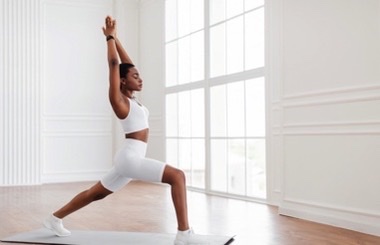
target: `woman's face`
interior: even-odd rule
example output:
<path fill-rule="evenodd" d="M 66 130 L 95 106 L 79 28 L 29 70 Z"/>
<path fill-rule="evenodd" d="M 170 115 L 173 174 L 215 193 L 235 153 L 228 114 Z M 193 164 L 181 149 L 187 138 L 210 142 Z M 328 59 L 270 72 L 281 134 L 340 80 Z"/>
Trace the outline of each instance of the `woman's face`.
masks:
<path fill-rule="evenodd" d="M 141 78 L 140 77 L 138 70 L 134 67 L 130 68 L 128 73 L 127 74 L 126 78 L 124 78 L 122 79 L 122 83 L 125 85 L 128 90 L 137 91 L 141 91 L 142 89 L 143 82 Z"/>

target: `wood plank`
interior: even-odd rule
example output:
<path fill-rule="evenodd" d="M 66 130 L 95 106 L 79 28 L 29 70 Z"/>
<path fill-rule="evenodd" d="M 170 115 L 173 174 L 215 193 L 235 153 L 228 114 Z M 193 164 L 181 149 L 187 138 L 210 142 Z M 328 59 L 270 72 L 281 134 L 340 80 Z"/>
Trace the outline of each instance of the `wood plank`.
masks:
<path fill-rule="evenodd" d="M 188 195 L 190 218 L 191 225 L 196 233 L 218 235 L 236 235 L 235 243 L 241 245 L 248 245 L 253 244 L 268 245 L 299 245 L 342 244 L 346 245 L 365 244 L 371 245 L 380 244 L 380 237 L 375 236 L 289 217 L 278 215 L 277 208 L 268 205 L 207 195 L 189 191 Z M 104 199 L 88 206 L 67 217 L 64 221 L 67 229 L 78 230 L 126 231 L 133 232 L 176 233 L 176 220 L 169 187 L 165 185 L 132 181 L 128 186 Z M 18 233 L 42 228 L 42 222 L 47 215 L 64 204 L 81 191 L 91 186 L 94 182 L 70 183 L 35 186 L 7 187 L 0 187 L 0 237 L 2 238 Z"/>

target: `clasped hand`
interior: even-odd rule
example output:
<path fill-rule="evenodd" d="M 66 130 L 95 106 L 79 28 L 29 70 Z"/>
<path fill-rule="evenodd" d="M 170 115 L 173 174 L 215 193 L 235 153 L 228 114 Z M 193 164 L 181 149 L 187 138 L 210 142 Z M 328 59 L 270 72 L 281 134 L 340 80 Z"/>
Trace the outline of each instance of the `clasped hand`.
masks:
<path fill-rule="evenodd" d="M 105 36 L 111 36 L 116 37 L 116 20 L 112 19 L 112 17 L 111 16 L 107 16 L 105 19 L 105 28 L 103 25 L 102 29 Z"/>

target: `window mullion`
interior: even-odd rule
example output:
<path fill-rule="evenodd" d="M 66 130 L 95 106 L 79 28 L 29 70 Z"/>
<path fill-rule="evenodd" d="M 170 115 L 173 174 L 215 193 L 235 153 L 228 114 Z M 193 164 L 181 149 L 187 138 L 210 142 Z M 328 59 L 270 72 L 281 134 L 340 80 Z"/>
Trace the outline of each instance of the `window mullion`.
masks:
<path fill-rule="evenodd" d="M 226 141 L 226 148 L 227 146 L 226 153 L 226 174 L 227 178 L 226 183 L 226 193 L 230 193 L 230 189 L 229 187 L 230 181 L 229 175 L 230 171 L 230 153 L 229 148 L 230 150 L 230 145 L 231 141 L 229 137 L 229 121 L 228 123 L 229 116 L 228 103 L 229 95 L 228 84 L 226 84 L 225 87 L 226 101 L 225 99 L 226 116 L 225 120 L 226 126 L 225 124 L 226 129 L 226 133 L 225 137 Z"/>
<path fill-rule="evenodd" d="M 204 109 L 205 117 L 205 160 L 205 189 L 208 193 L 211 189 L 211 182 L 212 184 L 211 177 L 211 143 L 210 139 L 211 133 L 211 129 L 210 110 L 211 112 L 210 103 L 210 86 L 209 82 L 210 74 L 210 31 L 209 20 L 210 15 L 209 0 L 205 0 L 204 3 L 204 49 L 205 53 L 204 58 L 204 63 L 205 67 L 204 72 L 205 84 L 204 82 L 205 110 Z"/>
<path fill-rule="evenodd" d="M 244 81 L 244 143 L 245 161 L 245 166 L 244 164 L 245 172 L 245 181 L 244 185 L 245 189 L 245 196 L 249 195 L 248 194 L 248 185 L 247 187 L 248 179 L 248 170 L 247 163 L 248 159 L 247 148 L 247 109 L 246 100 L 247 102 L 246 93 L 246 81 Z"/>
<path fill-rule="evenodd" d="M 190 91 L 190 117 L 189 119 L 191 126 L 198 117 L 200 112 L 197 107 L 204 110 L 203 114 L 204 118 L 203 124 L 204 130 L 204 135 L 195 134 L 194 130 L 200 126 L 199 124 L 192 128 L 189 136 L 180 136 L 179 117 L 180 106 L 177 107 L 177 136 L 166 136 L 166 139 L 176 139 L 180 146 L 186 139 L 190 140 L 190 163 L 189 167 L 191 179 L 189 185 L 194 186 L 194 172 L 198 167 L 194 161 L 198 159 L 202 156 L 198 154 L 192 154 L 199 146 L 192 141 L 198 139 L 204 139 L 204 156 L 201 157 L 205 160 L 204 167 L 204 188 L 206 193 L 217 193 L 220 186 L 213 190 L 213 180 L 212 167 L 213 158 L 211 150 L 213 146 L 211 140 L 218 139 L 223 140 L 225 149 L 226 165 L 223 170 L 227 177 L 225 181 L 221 179 L 225 188 L 223 191 L 228 196 L 234 196 L 235 191 L 246 197 L 250 194 L 249 190 L 252 183 L 247 180 L 250 176 L 249 170 L 251 165 L 249 158 L 253 155 L 248 150 L 256 149 L 256 145 L 251 146 L 250 139 L 266 139 L 266 137 L 256 136 L 247 136 L 247 128 L 250 128 L 246 121 L 250 118 L 246 111 L 250 108 L 249 95 L 247 91 L 250 87 L 246 80 L 254 79 L 265 76 L 265 66 L 260 67 L 249 65 L 252 57 L 245 54 L 250 51 L 250 43 L 246 43 L 251 39 L 252 32 L 246 30 L 245 26 L 249 27 L 251 22 L 246 22 L 257 15 L 245 16 L 249 13 L 265 6 L 260 6 L 254 9 L 245 11 L 245 6 L 243 13 L 229 18 L 225 18 L 217 23 L 210 25 L 211 12 L 213 8 L 211 0 L 203 0 L 203 42 L 204 54 L 202 59 L 199 53 L 194 53 L 190 58 L 189 64 L 182 64 L 179 59 L 180 50 L 179 41 L 185 38 L 189 38 L 191 46 L 194 42 L 194 47 L 198 47 L 201 43 L 200 35 L 196 32 L 202 31 L 200 22 L 196 22 L 195 28 L 188 29 L 189 33 L 185 32 L 181 32 L 181 37 L 179 34 L 180 25 L 171 25 L 172 29 L 177 28 L 177 35 L 172 40 L 166 40 L 166 45 L 173 43 L 169 52 L 173 57 L 176 48 L 177 61 L 175 57 L 168 61 L 177 72 L 172 74 L 171 79 L 176 79 L 177 83 L 167 83 L 164 90 L 165 95 L 176 94 L 177 106 L 180 101 L 181 92 Z M 242 39 L 235 42 L 243 44 L 243 57 L 238 56 L 239 66 L 243 63 L 243 70 L 237 69 L 231 59 L 228 61 L 228 50 L 231 43 L 235 43 L 233 39 L 229 44 L 227 39 L 228 35 L 232 35 L 234 31 L 229 29 L 225 26 L 223 37 L 220 29 L 216 30 L 215 38 L 218 37 L 215 43 L 211 43 L 211 37 L 214 39 L 213 28 L 221 24 L 225 25 L 230 20 L 241 17 L 243 15 L 243 21 L 240 20 L 233 24 L 240 28 L 241 23 L 243 26 L 243 31 L 237 32 Z M 244 127 L 244 136 L 229 136 L 234 130 L 229 129 L 228 126 L 234 126 L 234 120 L 228 120 L 229 116 L 233 116 L 234 108 L 228 108 L 228 97 L 235 96 L 234 90 L 234 85 L 239 85 L 239 92 L 241 88 L 239 84 L 233 84 L 236 82 L 244 82 L 244 100 L 242 105 L 245 114 L 238 117 L 244 120 L 244 125 L 238 124 Z M 219 136 L 212 136 L 212 113 L 213 111 L 226 110 L 225 115 L 226 119 L 224 133 Z M 213 89 L 217 86 L 225 87 L 225 98 L 224 103 L 217 104 L 216 108 L 211 108 L 211 95 L 214 95 Z M 238 183 L 231 188 L 231 181 L 230 177 L 243 176 L 240 170 L 235 173 L 234 169 L 237 164 L 231 164 L 230 160 L 239 162 L 239 169 L 244 168 L 245 172 L 245 183 Z M 184 83 L 178 84 L 180 76 L 179 69 L 183 69 L 183 65 L 188 66 L 186 69 L 190 69 L 189 80 Z M 221 71 L 222 62 L 224 62 L 224 72 L 216 72 L 213 78 L 211 73 L 212 65 L 216 65 Z M 196 69 L 192 79 L 192 70 L 198 68 L 197 63 L 192 63 L 191 59 L 196 59 L 195 62 L 199 61 L 204 62 L 202 70 Z M 216 48 L 214 52 L 224 52 L 222 53 L 216 53 L 219 60 L 213 61 L 212 50 L 214 44 Z M 197 89 L 203 89 L 203 94 L 198 93 L 193 95 L 191 91 Z M 199 1 L 196 6 L 198 11 L 197 13 L 200 17 L 201 6 Z M 180 158 L 180 147 L 177 147 L 177 157 Z M 195 99 L 204 99 L 204 105 Z M 224 37 L 224 47 L 220 42 Z M 231 68 L 228 68 L 228 63 L 232 64 Z M 201 79 L 201 72 L 203 72 L 203 79 Z M 187 27 L 185 22 L 182 27 Z M 240 139 L 236 143 L 234 139 Z M 240 148 L 244 143 L 244 149 Z M 244 150 L 244 156 L 240 153 Z M 245 157 L 244 161 L 239 159 Z M 173 48 L 174 43 L 178 44 Z M 223 11 L 228 11 L 225 7 Z M 176 6 L 178 12 L 178 4 Z"/>

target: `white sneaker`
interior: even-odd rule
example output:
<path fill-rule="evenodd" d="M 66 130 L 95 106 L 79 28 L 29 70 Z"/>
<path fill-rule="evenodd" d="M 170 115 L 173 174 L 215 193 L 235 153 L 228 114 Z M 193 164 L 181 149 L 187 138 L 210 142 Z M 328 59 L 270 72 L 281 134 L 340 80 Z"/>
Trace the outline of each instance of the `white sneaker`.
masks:
<path fill-rule="evenodd" d="M 62 237 L 71 235 L 71 232 L 68 230 L 64 228 L 62 220 L 56 217 L 52 214 L 51 214 L 43 223 L 45 227 L 53 231 L 57 236 Z"/>
<path fill-rule="evenodd" d="M 195 232 L 191 229 L 190 229 L 186 231 L 178 231 L 176 237 L 175 242 L 174 240 L 174 245 L 210 245 L 211 243 L 207 240 L 207 236 L 197 235 L 193 233 Z"/>

